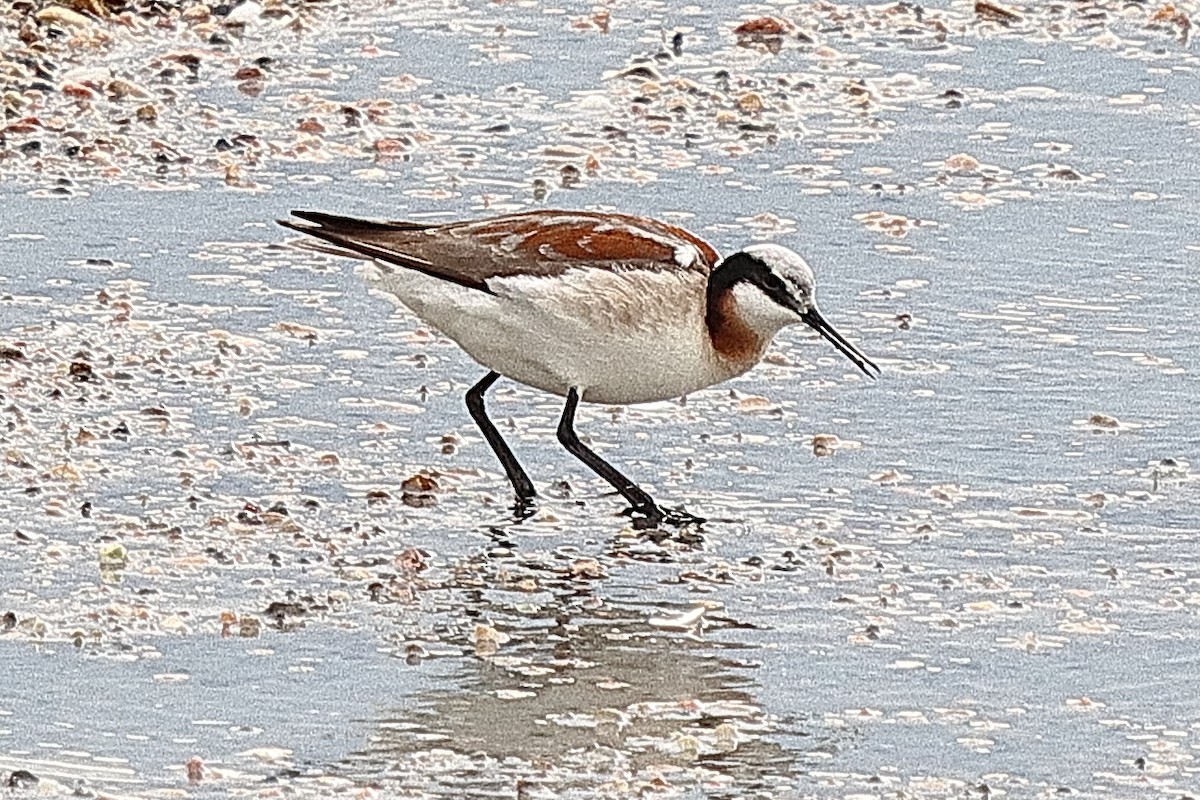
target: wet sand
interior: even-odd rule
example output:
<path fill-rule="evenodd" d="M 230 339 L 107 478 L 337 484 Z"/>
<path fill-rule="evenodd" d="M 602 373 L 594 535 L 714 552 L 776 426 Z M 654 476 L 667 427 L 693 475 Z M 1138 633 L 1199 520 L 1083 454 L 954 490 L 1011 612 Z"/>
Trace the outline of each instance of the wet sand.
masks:
<path fill-rule="evenodd" d="M 66 13 L 44 3 L 15 4 L 0 17 L 6 115 L 0 149 L 0 362 L 5 490 L 0 503 L 0 781 L 14 796 L 583 797 L 1171 797 L 1196 794 L 1196 483 L 1189 465 L 1200 441 L 1192 373 L 1199 170 L 1191 156 L 1200 119 L 1188 5 L 803 4 L 787 6 L 292 3 L 123 9 L 95 0 Z M 873 385 L 815 337 L 788 330 L 752 374 L 674 403 L 580 410 L 580 433 L 659 497 L 714 520 L 695 535 L 651 536 L 629 529 L 616 498 L 554 442 L 558 400 L 501 383 L 489 405 L 546 498 L 534 518 L 513 523 L 503 476 L 461 402 L 481 371 L 450 343 L 367 290 L 349 263 L 294 249 L 272 221 L 296 206 L 393 218 L 448 219 L 541 205 L 644 212 L 686 225 L 727 251 L 773 239 L 803 252 L 819 273 L 825 313 L 885 369 Z"/>

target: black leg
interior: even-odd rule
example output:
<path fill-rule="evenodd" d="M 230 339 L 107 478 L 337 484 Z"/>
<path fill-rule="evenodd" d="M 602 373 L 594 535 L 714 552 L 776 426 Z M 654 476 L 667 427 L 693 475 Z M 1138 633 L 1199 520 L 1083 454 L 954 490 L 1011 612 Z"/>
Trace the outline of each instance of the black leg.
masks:
<path fill-rule="evenodd" d="M 574 418 L 579 399 L 578 391 L 572 387 L 567 394 L 566 403 L 557 432 L 560 443 L 572 454 L 609 483 L 631 504 L 633 512 L 644 516 L 644 525 L 648 527 L 656 527 L 664 520 L 664 513 L 647 493 L 580 441 L 574 429 Z"/>
<path fill-rule="evenodd" d="M 519 507 L 525 505 L 536 496 L 536 489 L 497 429 L 487 416 L 484 401 L 484 394 L 500 376 L 499 372 L 491 371 L 466 393 L 466 404 L 471 415 L 501 463 L 516 493 Z"/>

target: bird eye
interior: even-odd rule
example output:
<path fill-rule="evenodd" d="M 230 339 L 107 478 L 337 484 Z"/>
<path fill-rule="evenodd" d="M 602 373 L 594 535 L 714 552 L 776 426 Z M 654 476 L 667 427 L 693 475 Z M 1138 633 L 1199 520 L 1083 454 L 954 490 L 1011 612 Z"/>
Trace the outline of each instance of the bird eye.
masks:
<path fill-rule="evenodd" d="M 768 273 L 763 282 L 764 287 L 770 291 L 777 292 L 781 292 L 785 290 L 785 286 L 783 280 L 777 275 L 773 273 Z"/>

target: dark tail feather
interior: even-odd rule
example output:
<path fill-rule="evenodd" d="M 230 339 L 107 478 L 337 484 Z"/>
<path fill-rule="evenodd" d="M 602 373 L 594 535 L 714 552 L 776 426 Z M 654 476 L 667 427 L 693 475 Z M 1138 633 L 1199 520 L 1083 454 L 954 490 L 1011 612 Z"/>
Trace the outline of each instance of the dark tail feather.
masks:
<path fill-rule="evenodd" d="M 281 219 L 276 222 L 284 227 L 329 243 L 325 245 L 304 243 L 306 247 L 326 254 L 372 260 L 416 270 L 440 279 L 472 289 L 492 294 L 485 281 L 472 279 L 440 271 L 432 264 L 417 256 L 405 253 L 396 243 L 389 234 L 416 233 L 436 226 L 407 222 L 379 222 L 310 211 L 298 210 L 291 212 L 294 216 L 311 224 Z"/>
<path fill-rule="evenodd" d="M 333 248 L 327 248 L 322 251 L 332 254 L 362 258 L 369 260 L 374 259 L 420 269 L 428 268 L 428 264 L 420 259 L 379 246 L 370 241 L 364 241 L 357 237 L 394 229 L 386 228 L 365 227 L 376 223 L 364 223 L 360 220 L 308 212 L 303 212 L 302 218 L 319 217 L 322 221 L 314 225 L 299 223 L 289 220 L 276 220 L 282 226 L 325 241 L 335 246 L 339 252 L 335 252 Z M 321 224 L 330 220 L 345 221 L 348 226 L 327 225 Z"/>
<path fill-rule="evenodd" d="M 335 247 L 320 247 L 310 242 L 307 247 L 330 254 L 370 259 L 396 260 L 397 255 L 376 246 L 370 241 L 373 234 L 396 232 L 416 232 L 427 229 L 429 225 L 406 222 L 388 222 L 362 219 L 306 210 L 292 210 L 292 216 L 311 224 L 307 224 L 288 219 L 280 219 L 276 222 L 283 227 L 332 243 Z"/>
<path fill-rule="evenodd" d="M 311 238 L 290 240 L 289 244 L 294 247 L 308 251 L 321 253 L 326 255 L 364 260 L 371 260 L 370 256 L 343 246 L 328 243 Z M 310 234 L 310 229 L 280 219 L 279 223 L 285 227 L 308 234 Z"/>

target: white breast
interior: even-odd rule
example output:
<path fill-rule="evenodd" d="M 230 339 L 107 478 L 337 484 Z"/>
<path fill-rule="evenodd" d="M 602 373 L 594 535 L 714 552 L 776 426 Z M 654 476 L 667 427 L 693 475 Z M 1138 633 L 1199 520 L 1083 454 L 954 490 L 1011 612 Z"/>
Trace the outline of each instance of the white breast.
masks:
<path fill-rule="evenodd" d="M 548 392 L 564 396 L 571 387 L 580 389 L 584 400 L 607 404 L 624 404 L 671 399 L 727 379 L 741 371 L 722 360 L 713 350 L 704 320 L 706 276 L 697 272 L 573 270 L 556 277 L 516 277 L 493 279 L 487 283 L 495 295 L 469 289 L 412 270 L 390 267 L 388 272 L 376 271 L 371 283 L 398 299 L 424 321 L 444 333 L 481 364 L 508 377 Z"/>

